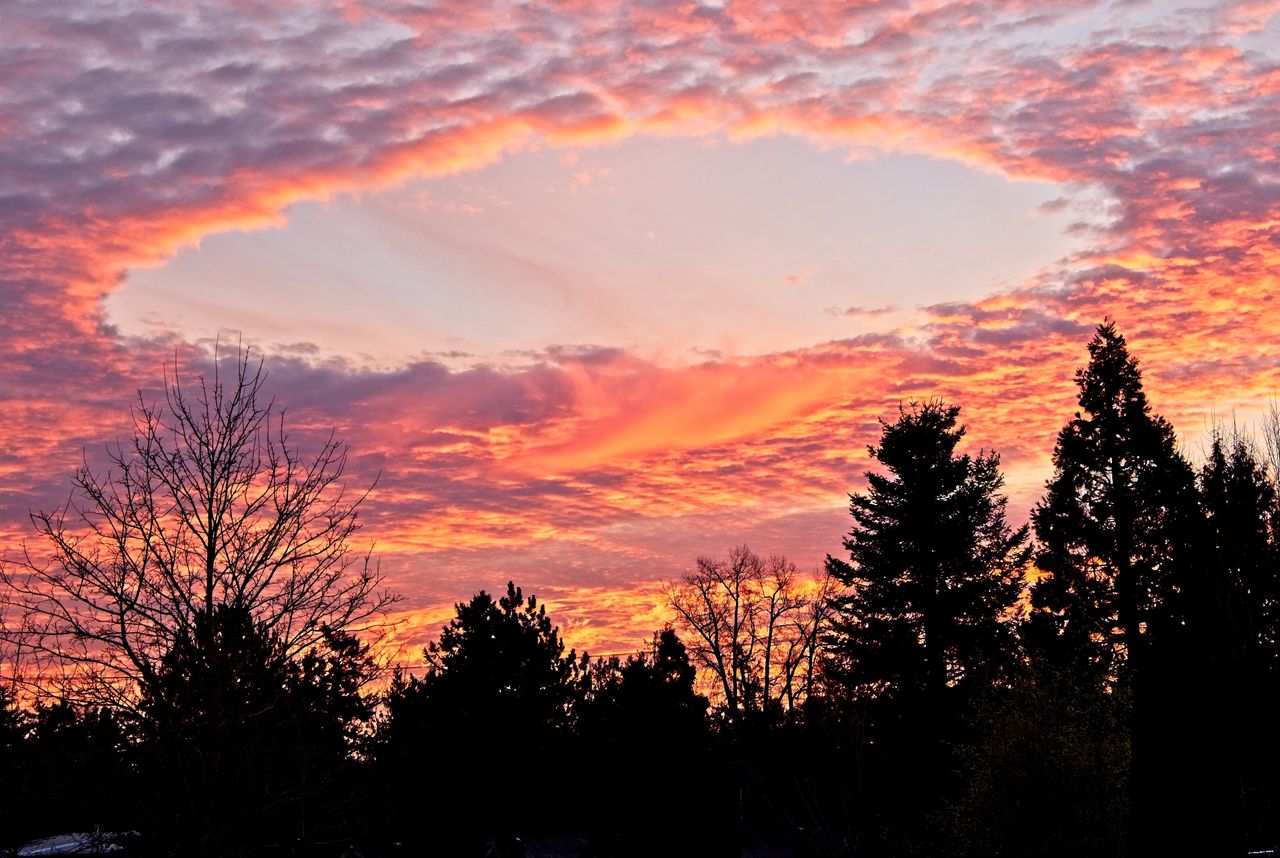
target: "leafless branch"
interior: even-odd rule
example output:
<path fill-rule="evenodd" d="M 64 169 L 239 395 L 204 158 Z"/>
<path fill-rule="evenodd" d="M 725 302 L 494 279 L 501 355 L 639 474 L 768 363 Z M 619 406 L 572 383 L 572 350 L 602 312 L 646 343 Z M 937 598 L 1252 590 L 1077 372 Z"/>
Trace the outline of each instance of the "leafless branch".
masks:
<path fill-rule="evenodd" d="M 351 541 L 360 528 L 359 510 L 372 488 L 352 493 L 343 481 L 349 449 L 330 435 L 313 455 L 304 456 L 285 431 L 284 415 L 264 391 L 266 376 L 261 359 L 238 347 L 234 360 L 220 360 L 215 350 L 213 375 L 184 384 L 176 365 L 166 373 L 164 403 L 148 402 L 141 391 L 132 409 L 133 438 L 109 447 L 107 472 L 97 474 L 87 462 L 73 475 L 71 496 L 61 507 L 31 515 L 38 539 L 26 545 L 18 561 L 0 570 L 0 606 L 8 620 L 0 634 L 8 648 L 21 647 L 43 691 L 90 703 L 128 704 L 156 676 L 157 662 L 179 636 L 190 632 L 198 615 L 222 604 L 245 608 L 277 635 L 291 657 L 321 643 L 326 629 L 358 630 L 376 625 L 396 598 L 386 590 L 372 553 L 352 553 Z"/>
<path fill-rule="evenodd" d="M 793 563 L 778 554 L 762 558 L 744 545 L 730 549 L 727 559 L 698 557 L 695 569 L 663 588 L 666 600 L 676 614 L 678 626 L 687 634 L 689 650 L 703 673 L 711 678 L 728 718 L 734 723 L 759 712 L 777 715 L 797 710 L 812 691 L 812 675 L 833 585 L 826 575 L 814 581 L 802 579 Z"/>

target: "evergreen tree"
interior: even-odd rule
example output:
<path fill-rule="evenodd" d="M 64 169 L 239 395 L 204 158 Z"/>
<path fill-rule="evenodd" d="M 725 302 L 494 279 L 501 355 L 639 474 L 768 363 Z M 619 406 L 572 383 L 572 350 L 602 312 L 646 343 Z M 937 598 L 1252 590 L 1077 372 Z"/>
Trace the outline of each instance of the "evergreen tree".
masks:
<path fill-rule="evenodd" d="M 648 649 L 629 657 L 623 662 L 615 658 L 597 663 L 592 667 L 590 700 L 583 717 L 595 723 L 579 726 L 584 730 L 604 730 L 621 740 L 632 741 L 642 737 L 644 744 L 665 745 L 686 745 L 698 739 L 705 731 L 708 700 L 695 690 L 696 669 L 690 661 L 687 649 L 674 630 L 669 626 L 655 633 Z"/>
<path fill-rule="evenodd" d="M 1178 451 L 1172 425 L 1150 411 L 1137 363 L 1112 321 L 1101 324 L 1089 344 L 1090 362 L 1076 373 L 1080 409 L 1059 433 L 1054 452 L 1055 471 L 1032 517 L 1039 546 L 1035 559 L 1042 575 L 1032 590 L 1033 630 L 1051 626 L 1059 641 L 1055 647 L 1037 647 L 1063 660 L 1059 667 L 1078 676 L 1084 668 L 1100 688 L 1119 681 L 1132 697 L 1130 797 L 1132 817 L 1128 845 L 1133 854 L 1159 849 L 1192 832 L 1181 826 L 1193 818 L 1187 805 L 1193 790 L 1188 771 L 1195 754 L 1173 752 L 1187 747 L 1187 733 L 1197 727 L 1182 699 L 1194 682 L 1191 672 L 1195 653 L 1188 635 L 1187 612 L 1203 582 L 1193 553 L 1202 528 L 1191 468 Z"/>
<path fill-rule="evenodd" d="M 1209 457 L 1199 475 L 1201 502 L 1206 517 L 1213 558 L 1219 571 L 1217 600 L 1228 605 L 1229 626 L 1222 633 L 1260 672 L 1274 675 L 1280 666 L 1280 574 L 1280 556 L 1273 531 L 1278 509 L 1277 493 L 1269 472 L 1243 438 L 1228 439 L 1215 431 Z"/>
<path fill-rule="evenodd" d="M 397 681 L 388 697 L 388 716 L 378 741 L 379 773 L 388 792 L 386 804 L 393 817 L 389 822 L 402 840 L 412 841 L 426 839 L 454 854 L 480 854 L 491 837 L 509 845 L 517 832 L 562 826 L 563 798 L 554 789 L 549 778 L 548 763 L 563 751 L 582 692 L 587 658 L 568 652 L 544 607 L 509 582 L 506 595 L 496 600 L 484 591 L 456 607 L 456 615 L 424 652 L 428 670 L 423 678 Z M 434 817 L 418 825 L 424 800 Z M 424 782 L 426 771 L 442 773 Z"/>
<path fill-rule="evenodd" d="M 975 457 L 955 452 L 966 430 L 956 422 L 961 409 L 935 401 L 901 410 L 896 424 L 883 423 L 882 441 L 869 452 L 888 472 L 867 474 L 868 490 L 850 495 L 850 511 L 856 523 L 844 543 L 852 562 L 827 557 L 828 571 L 853 591 L 838 601 L 830 675 L 861 695 L 898 697 L 923 703 L 936 724 L 943 716 L 949 689 L 962 688 L 1001 671 L 1016 649 L 1008 617 L 1021 592 L 1023 567 L 1028 557 L 1026 526 L 1015 529 L 1007 524 L 998 455 L 981 453 Z"/>
<path fill-rule="evenodd" d="M 1280 665 L 1277 661 L 1277 612 L 1280 607 L 1280 559 L 1272 527 L 1277 514 L 1277 496 L 1271 477 L 1249 443 L 1239 436 L 1227 438 L 1215 431 L 1209 456 L 1199 475 L 1201 502 L 1207 525 L 1199 586 L 1190 608 L 1194 663 L 1202 665 L 1203 684 L 1189 702 L 1196 705 L 1204 759 L 1217 766 L 1201 764 L 1202 771 L 1217 773 L 1218 815 L 1237 822 L 1234 827 L 1243 833 L 1242 847 L 1257 848 L 1274 845 L 1280 837 L 1280 790 L 1276 789 L 1274 774 L 1280 764 L 1280 741 L 1274 731 L 1274 717 L 1280 702 Z"/>
<path fill-rule="evenodd" d="M 842 804 L 860 815 L 856 827 L 868 854 L 908 854 L 931 849 L 934 826 L 923 823 L 954 790 L 952 748 L 959 741 L 975 694 L 1006 674 L 1017 652 L 1010 619 L 1021 590 L 1028 529 L 1007 524 L 998 455 L 957 453 L 965 429 L 957 424 L 960 408 L 934 401 L 901 409 L 896 423 L 884 423 L 880 445 L 869 448 L 872 458 L 886 470 L 867 474 L 867 491 L 849 496 L 854 525 L 844 544 L 850 553 L 850 563 L 828 557 L 828 571 L 852 591 L 837 600 L 823 673 L 831 691 L 839 690 L 851 738 L 841 743 L 857 766 Z"/>
<path fill-rule="evenodd" d="M 543 604 L 539 605 L 535 596 L 524 598 L 521 589 L 509 582 L 506 595 L 496 601 L 483 590 L 467 604 L 456 605 L 457 615 L 443 630 L 439 641 L 429 644 L 424 653 L 429 669 L 421 684 L 427 697 L 448 698 L 450 716 L 471 732 L 488 725 L 521 731 L 529 737 L 548 734 L 568 725 L 586 659 L 578 660 L 572 650 L 565 655 L 565 647 Z"/>
<path fill-rule="evenodd" d="M 39 704 L 30 715 L 23 757 L 26 764 L 24 818 L 20 821 L 26 837 L 47 836 L 69 832 L 90 832 L 96 829 L 120 831 L 135 827 L 143 813 L 138 800 L 135 758 L 129 720 L 121 714 L 105 707 L 79 706 L 65 701 Z"/>
<path fill-rule="evenodd" d="M 593 854 L 604 856 L 641 856 L 684 851 L 688 854 L 713 855 L 731 839 L 736 795 L 731 782 L 710 755 L 710 735 L 707 717 L 708 701 L 695 690 L 695 670 L 684 644 L 669 626 L 654 634 L 650 647 L 624 660 L 614 657 L 594 663 L 590 671 L 590 689 L 577 722 L 577 774 L 596 788 L 583 798 L 589 811 L 585 816 L 592 836 Z M 663 801 L 691 783 L 699 785 L 697 818 L 677 801 Z M 653 814 L 635 812 L 645 806 L 663 814 L 665 825 L 655 825 Z M 671 840 L 675 827 L 684 831 L 678 844 Z"/>
<path fill-rule="evenodd" d="M 14 844 L 22 840 L 29 831 L 27 827 L 28 806 L 32 799 L 28 775 L 26 735 L 28 731 L 27 717 L 17 706 L 13 695 L 5 685 L 0 685 L 0 790 L 8 799 L 0 802 L 0 848 Z"/>
<path fill-rule="evenodd" d="M 360 691 L 373 669 L 366 648 L 346 633 L 323 630 L 326 645 L 291 659 L 283 642 L 245 609 L 221 604 L 209 616 L 199 611 L 190 634 L 182 635 L 160 661 L 159 670 L 141 703 L 144 768 L 153 794 L 145 803 L 155 819 L 149 828 L 161 841 L 195 855 L 252 855 L 320 841 L 329 842 L 345 834 L 338 811 L 348 798 L 336 790 L 338 780 L 348 767 L 352 739 L 359 722 L 372 714 Z"/>
<path fill-rule="evenodd" d="M 1161 417 L 1150 413 L 1137 361 L 1130 356 L 1123 336 L 1110 321 L 1101 324 L 1089 345 L 1090 364 L 1076 373 L 1081 411 L 1060 431 L 1053 455 L 1055 472 L 1032 515 L 1038 546 L 1034 561 L 1043 575 L 1032 590 L 1032 604 L 1056 618 L 1059 632 L 1087 651 L 1101 678 L 1110 675 L 1123 660 L 1139 661 L 1145 633 L 1172 626 L 1174 605 L 1169 597 L 1176 592 L 1175 556 L 1195 531 L 1192 469 L 1177 450 L 1173 427 Z"/>

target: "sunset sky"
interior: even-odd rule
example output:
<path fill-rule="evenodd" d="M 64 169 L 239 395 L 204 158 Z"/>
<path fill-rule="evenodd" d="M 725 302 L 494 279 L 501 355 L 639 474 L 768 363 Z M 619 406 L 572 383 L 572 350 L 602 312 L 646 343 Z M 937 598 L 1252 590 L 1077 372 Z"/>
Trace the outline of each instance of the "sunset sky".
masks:
<path fill-rule="evenodd" d="M 0 23 L 0 549 L 13 557 L 31 531 L 27 513 L 65 501 L 74 468 L 129 431 L 129 404 L 139 388 L 158 393 L 167 361 L 201 372 L 215 338 L 265 352 L 270 386 L 304 448 L 332 426 L 351 446 L 351 483 L 377 482 L 362 531 L 403 600 L 405 652 L 435 635 L 452 602 L 513 579 L 548 602 L 570 644 L 599 653 L 632 651 L 666 619 L 656 585 L 742 541 L 815 570 L 848 529 L 847 492 L 859 489 L 880 416 L 892 420 L 899 402 L 938 396 L 961 405 L 972 445 L 1001 452 L 1014 516 L 1023 519 L 1048 475 L 1054 435 L 1074 410 L 1073 375 L 1096 323 L 1114 317 L 1141 361 L 1153 405 L 1173 421 L 1193 458 L 1214 417 L 1252 421 L 1280 387 L 1280 0 L 1205 3 L 1063 0 L 646 2 L 427 0 L 113 2 L 6 0 Z"/>

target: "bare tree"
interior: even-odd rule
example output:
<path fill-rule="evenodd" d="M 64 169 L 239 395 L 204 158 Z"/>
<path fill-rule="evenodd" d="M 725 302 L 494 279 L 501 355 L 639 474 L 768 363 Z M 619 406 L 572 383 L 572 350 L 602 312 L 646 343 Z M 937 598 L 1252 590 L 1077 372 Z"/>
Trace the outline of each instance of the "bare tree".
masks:
<path fill-rule="evenodd" d="M 38 545 L 25 544 L 21 558 L 0 572 L 0 603 L 12 621 L 0 633 L 10 646 L 22 646 L 42 694 L 53 690 L 71 700 L 128 705 L 156 681 L 161 657 L 197 629 L 196 619 L 224 606 L 246 610 L 279 640 L 288 656 L 300 655 L 334 631 L 354 631 L 376 622 L 396 598 L 385 590 L 371 553 L 353 553 L 350 541 L 360 526 L 358 511 L 371 489 L 351 492 L 342 484 L 348 449 L 330 434 L 309 457 L 289 441 L 282 412 L 265 393 L 263 361 L 238 348 L 234 361 L 214 357 L 212 377 L 184 386 L 175 363 L 172 378 L 166 371 L 164 403 L 149 403 L 141 392 L 133 409 L 133 438 L 108 448 L 109 469 L 99 475 L 87 463 L 74 474 L 71 499 L 51 512 L 32 513 Z"/>
<path fill-rule="evenodd" d="M 1263 417 L 1262 424 L 1262 461 L 1268 465 L 1273 480 L 1280 479 L 1280 401 L 1272 399 L 1269 404 L 1267 412 Z"/>
<path fill-rule="evenodd" d="M 775 715 L 796 710 L 812 691 L 814 663 L 833 588 L 830 577 L 824 574 L 813 580 L 801 578 L 794 563 L 779 555 L 759 556 L 744 545 L 730 549 L 727 560 L 699 556 L 694 570 L 664 587 L 665 596 L 689 642 L 689 649 L 701 669 L 710 676 L 727 717 L 734 724 L 760 712 Z"/>

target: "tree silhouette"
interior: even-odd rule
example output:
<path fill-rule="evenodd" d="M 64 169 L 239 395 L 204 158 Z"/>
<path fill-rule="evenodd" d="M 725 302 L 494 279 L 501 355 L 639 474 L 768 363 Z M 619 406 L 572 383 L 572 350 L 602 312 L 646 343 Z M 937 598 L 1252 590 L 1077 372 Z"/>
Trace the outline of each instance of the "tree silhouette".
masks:
<path fill-rule="evenodd" d="M 423 653 L 429 669 L 423 678 L 395 682 L 387 699 L 388 715 L 378 743 L 379 769 L 389 792 L 388 807 L 407 814 L 403 819 L 416 819 L 422 811 L 412 809 L 425 800 L 434 812 L 433 831 L 400 828 L 402 838 L 413 841 L 427 836 L 458 854 L 477 853 L 491 837 L 509 843 L 518 830 L 556 827 L 564 806 L 547 769 L 549 758 L 563 748 L 582 690 L 588 658 L 567 652 L 544 607 L 532 596 L 525 598 L 520 588 L 509 582 L 506 595 L 496 600 L 485 591 L 456 606 L 456 615 Z M 428 769 L 444 773 L 424 784 L 421 773 Z"/>
<path fill-rule="evenodd" d="M 1023 568 L 1028 558 L 1027 529 L 1008 526 L 998 458 L 994 453 L 973 456 L 956 452 L 965 430 L 957 424 L 960 408 L 932 401 L 900 409 L 897 421 L 883 424 L 881 441 L 869 453 L 886 470 L 867 474 L 867 490 L 849 495 L 854 525 L 844 544 L 850 555 L 849 563 L 828 556 L 827 569 L 851 591 L 837 599 L 823 672 L 835 707 L 851 736 L 836 739 L 855 768 L 842 804 L 860 815 L 859 830 L 873 855 L 928 851 L 935 826 L 923 824 L 950 791 L 951 749 L 959 739 L 974 696 L 1007 673 L 1016 651 L 1010 620 L 1022 586 Z"/>
<path fill-rule="evenodd" d="M 730 549 L 726 560 L 705 556 L 697 558 L 695 570 L 663 588 L 666 599 L 675 612 L 678 625 L 689 633 L 689 647 L 697 665 L 714 678 L 724 717 L 734 727 L 763 716 L 774 720 L 797 709 L 811 691 L 820 636 L 829 609 L 830 581 L 825 575 L 815 582 L 804 581 L 793 563 L 778 555 L 762 557 L 744 545 Z"/>
<path fill-rule="evenodd" d="M 160 661 L 155 682 L 148 685 L 140 706 L 144 767 L 154 792 L 146 806 L 154 812 L 151 830 L 186 854 L 209 855 L 258 854 L 316 838 L 331 839 L 339 826 L 333 815 L 338 803 L 328 791 L 348 761 L 353 728 L 373 713 L 360 691 L 374 669 L 366 648 L 347 635 L 330 631 L 322 643 L 295 660 L 268 626 L 238 606 L 218 605 L 210 617 L 198 612 L 193 628 Z"/>
<path fill-rule="evenodd" d="M 30 800 L 30 788 L 27 782 L 28 774 L 26 736 L 28 729 L 27 720 L 16 704 L 8 687 L 0 684 L 0 791 L 7 797 L 0 801 L 0 844 L 11 844 L 20 840 L 29 830 L 26 826 L 27 806 Z"/>
<path fill-rule="evenodd" d="M 1162 602 L 1176 587 L 1171 552 L 1181 541 L 1174 537 L 1175 528 L 1184 524 L 1193 476 L 1190 467 L 1177 450 L 1173 428 L 1162 417 L 1151 415 L 1138 366 L 1113 322 L 1103 323 L 1089 344 L 1090 364 L 1076 373 L 1081 411 L 1060 432 L 1054 452 L 1055 472 L 1032 516 L 1039 544 L 1036 565 L 1046 574 L 1033 590 L 1033 603 L 1062 616 L 1064 629 L 1077 624 L 1080 638 L 1091 637 L 1099 644 L 1097 657 L 1109 664 L 1140 657 L 1148 619 L 1154 617 Z"/>
<path fill-rule="evenodd" d="M 421 682 L 426 696 L 448 697 L 452 714 L 461 722 L 487 721 L 513 724 L 534 733 L 567 726 L 585 662 L 571 651 L 566 655 L 557 629 L 533 595 L 525 599 L 520 588 L 509 582 L 506 595 L 495 601 L 483 590 L 468 603 L 456 605 L 457 615 L 442 631 L 439 641 L 429 644 L 423 654 L 430 670 Z"/>
<path fill-rule="evenodd" d="M 827 557 L 828 571 L 853 591 L 837 599 L 828 675 L 859 696 L 913 698 L 927 707 L 933 722 L 941 724 L 949 690 L 987 678 L 1001 669 L 1015 648 L 1008 615 L 1019 597 L 1027 552 L 1027 527 L 1011 528 L 1007 523 L 997 454 L 972 456 L 955 452 L 966 430 L 957 424 L 960 408 L 934 401 L 901 409 L 896 423 L 884 423 L 880 445 L 869 448 L 871 455 L 888 473 L 869 472 L 866 492 L 850 494 L 850 511 L 856 523 L 844 543 L 852 562 Z"/>
<path fill-rule="evenodd" d="M 342 483 L 348 451 L 330 435 L 312 456 L 304 456 L 285 431 L 283 416 L 266 396 L 264 367 L 245 350 L 224 363 L 215 352 L 212 376 L 184 386 L 177 372 L 165 382 L 165 402 L 150 404 L 141 393 L 133 410 L 134 437 L 107 450 L 111 468 L 103 475 L 85 467 L 75 473 L 73 496 L 64 507 L 31 516 L 46 551 L 28 545 L 24 562 L 1 572 L 0 597 L 21 621 L 5 628 L 5 638 L 19 637 L 43 682 L 32 691 L 46 693 L 49 675 L 62 674 L 67 679 L 57 691 L 69 699 L 126 706 L 158 679 L 160 660 L 190 635 L 198 616 L 210 617 L 223 604 L 248 611 L 294 658 L 324 640 L 324 629 L 347 630 L 377 618 L 394 598 L 379 590 L 380 577 L 368 554 L 352 556 L 350 541 L 359 528 L 358 511 L 368 492 L 349 493 Z"/>
<path fill-rule="evenodd" d="M 642 740 L 647 743 L 656 739 L 658 744 L 680 743 L 689 737 L 700 736 L 706 729 L 705 716 L 709 701 L 695 689 L 696 669 L 690 661 L 687 649 L 673 628 L 669 626 L 655 633 L 648 648 L 622 661 L 615 657 L 592 665 L 590 673 L 590 702 L 582 719 L 603 722 L 601 726 L 630 741 Z"/>
<path fill-rule="evenodd" d="M 591 665 L 588 691 L 574 725 L 578 736 L 576 773 L 598 788 L 587 800 L 591 812 L 584 814 L 593 837 L 594 853 L 603 856 L 640 856 L 680 850 L 699 855 L 714 854 L 715 847 L 731 837 L 733 794 L 709 753 L 708 700 L 695 690 L 695 670 L 682 641 L 670 626 L 655 633 L 648 648 L 624 660 L 614 657 Z M 697 783 L 697 812 L 678 801 L 679 790 Z M 664 824 L 655 824 L 654 815 L 632 810 L 648 806 L 664 816 Z M 677 827 L 683 832 L 675 844 L 672 834 Z"/>
<path fill-rule="evenodd" d="M 240 350 L 231 361 L 215 355 L 211 377 L 184 384 L 177 371 L 166 379 L 164 402 L 152 405 L 141 392 L 133 411 L 134 437 L 107 449 L 110 468 L 102 475 L 86 466 L 76 473 L 67 505 L 31 516 L 42 543 L 28 546 L 21 561 L 0 571 L 0 611 L 19 620 L 0 629 L 0 640 L 23 652 L 27 691 L 36 699 L 59 698 L 58 708 L 40 708 L 34 735 L 74 735 L 51 721 L 58 712 L 77 713 L 74 724 L 125 724 L 131 735 L 118 752 L 146 748 L 134 770 L 148 776 L 138 805 L 108 821 L 165 836 L 191 854 L 230 854 L 310 838 L 308 819 L 332 820 L 319 797 L 350 755 L 350 727 L 367 712 L 358 689 L 370 679 L 373 663 L 351 632 L 377 620 L 392 601 L 370 556 L 351 553 L 365 491 L 352 494 L 342 484 L 347 452 L 331 435 L 308 457 L 287 436 L 282 415 L 265 393 L 263 364 Z M 102 797 L 122 795 L 124 790 L 100 783 Z"/>
<path fill-rule="evenodd" d="M 1202 589 L 1192 553 L 1203 528 L 1190 467 L 1177 450 L 1173 428 L 1161 417 L 1151 415 L 1137 363 L 1112 321 L 1101 324 L 1089 344 L 1090 362 L 1076 373 L 1081 411 L 1060 431 L 1053 455 L 1055 471 L 1031 516 L 1039 545 L 1035 560 L 1043 574 L 1031 591 L 1032 605 L 1041 612 L 1036 621 L 1053 625 L 1063 644 L 1057 653 L 1089 664 L 1099 685 L 1119 680 L 1131 687 L 1133 712 L 1131 747 L 1132 850 L 1138 852 L 1176 845 L 1178 825 L 1195 817 L 1178 809 L 1191 791 L 1185 781 L 1190 760 L 1169 753 L 1190 727 L 1179 721 L 1181 692 L 1188 684 L 1188 659 L 1195 653 L 1188 637 L 1188 592 Z"/>
<path fill-rule="evenodd" d="M 136 767 L 137 760 L 130 719 L 108 708 L 78 706 L 66 701 L 38 704 L 29 717 L 22 756 L 25 767 L 22 790 L 6 791 L 6 801 L 21 800 L 24 816 L 20 822 L 26 836 L 45 836 L 72 831 L 90 832 L 98 828 L 128 831 L 143 818 Z"/>
<path fill-rule="evenodd" d="M 1142 386 L 1140 373 L 1113 321 L 1101 324 L 1089 345 L 1090 363 L 1075 374 L 1081 409 L 1058 435 L 1053 458 L 1056 470 L 1032 516 L 1039 547 L 1034 561 L 1044 574 L 1032 591 L 1032 604 L 1059 617 L 1061 632 L 1089 651 L 1105 676 L 1122 660 L 1141 660 L 1143 638 L 1166 596 L 1176 588 L 1173 552 L 1186 541 L 1193 484 L 1192 470 L 1177 450 L 1173 428 L 1161 417 L 1152 415 Z"/>
<path fill-rule="evenodd" d="M 1208 523 L 1212 554 L 1219 571 L 1217 600 L 1229 605 L 1230 627 L 1222 631 L 1260 671 L 1273 672 L 1280 669 L 1280 579 L 1280 553 L 1277 549 L 1274 530 L 1279 502 L 1269 471 L 1243 437 L 1226 438 L 1221 432 L 1214 432 L 1209 457 L 1199 473 L 1200 500 Z"/>
<path fill-rule="evenodd" d="M 1201 752 L 1200 765 L 1211 803 L 1208 809 L 1241 834 L 1240 847 L 1275 844 L 1280 837 L 1280 791 L 1275 787 L 1273 774 L 1280 765 L 1280 741 L 1274 731 L 1274 714 L 1280 702 L 1280 650 L 1276 649 L 1280 620 L 1280 554 L 1276 542 L 1277 494 L 1268 470 L 1246 438 L 1215 430 L 1209 455 L 1199 474 L 1201 503 L 1207 526 L 1200 574 L 1189 584 L 1195 588 L 1186 613 L 1192 635 L 1186 661 L 1201 668 L 1196 682 L 1198 693 L 1186 698 L 1197 722 L 1199 741 L 1191 746 Z"/>

